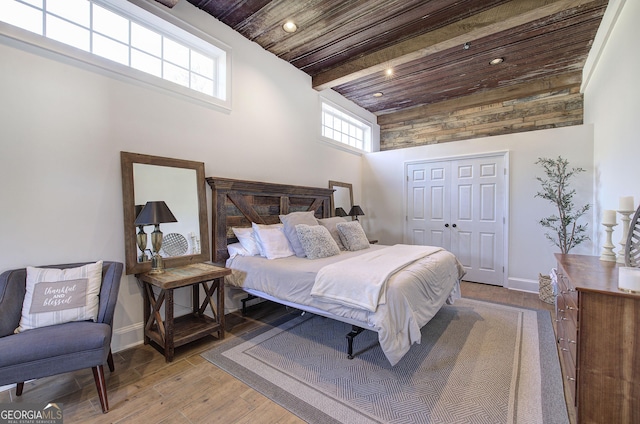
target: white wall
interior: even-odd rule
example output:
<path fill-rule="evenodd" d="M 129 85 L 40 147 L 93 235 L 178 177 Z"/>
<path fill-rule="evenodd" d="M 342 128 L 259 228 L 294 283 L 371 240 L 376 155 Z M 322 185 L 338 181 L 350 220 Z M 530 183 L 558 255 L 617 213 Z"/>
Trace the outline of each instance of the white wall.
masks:
<path fill-rule="evenodd" d="M 128 151 L 204 162 L 206 175 L 281 183 L 327 187 L 328 179 L 354 183 L 356 198 L 360 196 L 361 157 L 320 143 L 318 93 L 311 88 L 310 77 L 252 43 L 183 0 L 171 12 L 199 27 L 233 48 L 232 113 L 224 113 L 166 93 L 78 65 L 69 61 L 0 39 L 0 186 L 1 211 L 0 230 L 0 271 L 25 266 L 106 259 L 124 262 L 123 218 L 119 151 Z M 117 351 L 142 340 L 142 298 L 135 277 L 123 277 L 115 318 L 113 349 Z"/>
<path fill-rule="evenodd" d="M 594 125 L 594 159 L 597 218 L 600 245 L 605 241 L 601 225 L 602 209 L 618 209 L 620 196 L 634 196 L 636 208 L 640 202 L 639 164 L 640 152 L 640 132 L 638 123 L 640 111 L 640 56 L 637 43 L 640 38 L 640 27 L 637 22 L 640 17 L 640 2 L 632 0 L 611 0 L 598 35 L 602 43 L 592 54 L 596 57 L 591 68 L 585 70 L 590 77 L 584 87 L 585 105 L 585 122 Z M 614 228 L 613 239 L 617 253 L 620 248 L 619 242 L 622 238 L 622 226 L 618 215 L 619 225 Z"/>
<path fill-rule="evenodd" d="M 404 163 L 408 161 L 425 160 L 495 152 L 508 151 L 510 156 L 509 195 L 510 202 L 508 234 L 509 253 L 508 258 L 508 287 L 534 291 L 538 291 L 538 273 L 547 273 L 555 264 L 553 253 L 559 251 L 545 239 L 543 228 L 537 223 L 540 219 L 554 213 L 552 205 L 543 199 L 533 197 L 540 188 L 535 176 L 543 176 L 541 169 L 535 162 L 540 157 L 554 158 L 560 155 L 569 160 L 571 166 L 584 168 L 588 171 L 579 175 L 571 186 L 577 190 L 575 204 L 593 203 L 592 175 L 593 149 L 592 127 L 583 125 L 561 128 L 424 146 L 374 153 L 366 155 L 363 170 L 363 192 L 361 204 L 367 215 L 361 220 L 370 238 L 378 238 L 382 244 L 402 243 L 405 207 L 403 193 L 405 189 L 404 174 Z M 593 249 L 591 242 L 585 242 L 570 253 L 591 253 Z M 583 221 L 591 225 L 591 215 Z"/>

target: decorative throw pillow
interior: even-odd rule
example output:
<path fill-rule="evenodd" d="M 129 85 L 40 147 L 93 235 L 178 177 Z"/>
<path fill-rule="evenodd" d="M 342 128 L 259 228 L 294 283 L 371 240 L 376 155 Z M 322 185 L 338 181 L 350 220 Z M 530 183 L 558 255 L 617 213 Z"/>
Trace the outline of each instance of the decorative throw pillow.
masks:
<path fill-rule="evenodd" d="M 244 249 L 252 256 L 256 255 L 261 254 L 259 247 L 255 238 L 254 232 L 253 228 L 247 227 L 232 227 L 233 232 Z"/>
<path fill-rule="evenodd" d="M 307 259 L 315 259 L 333 256 L 340 254 L 340 249 L 330 234 L 328 229 L 320 225 L 314 225 L 298 224 L 296 227 L 297 234 L 306 255 Z"/>
<path fill-rule="evenodd" d="M 317 220 L 320 224 L 328 229 L 331 235 L 336 242 L 341 251 L 346 249 L 342 242 L 340 238 L 339 232 L 336 226 L 339 223 L 349 222 L 345 218 L 341 217 L 332 217 L 330 218 L 325 218 Z"/>
<path fill-rule="evenodd" d="M 261 255 L 269 259 L 274 259 L 292 256 L 295 255 L 284 233 L 283 225 L 279 224 L 267 225 L 252 223 L 256 240 L 261 251 Z"/>
<path fill-rule="evenodd" d="M 76 321 L 96 320 L 99 308 L 99 296 L 102 279 L 102 260 L 95 263 L 75 268 L 60 269 L 27 267 L 26 288 L 26 294 L 24 298 L 20 323 L 15 333 L 23 332 L 30 329 Z"/>
<path fill-rule="evenodd" d="M 338 223 L 336 226 L 339 232 L 341 241 L 348 251 L 356 251 L 371 247 L 365 233 L 358 221 L 350 221 L 352 222 Z"/>
<path fill-rule="evenodd" d="M 284 226 L 284 232 L 294 252 L 297 257 L 305 257 L 305 251 L 301 244 L 295 227 L 300 224 L 313 225 L 317 225 L 317 221 L 312 210 L 306 212 L 293 212 L 286 215 L 280 215 L 279 217 Z"/>

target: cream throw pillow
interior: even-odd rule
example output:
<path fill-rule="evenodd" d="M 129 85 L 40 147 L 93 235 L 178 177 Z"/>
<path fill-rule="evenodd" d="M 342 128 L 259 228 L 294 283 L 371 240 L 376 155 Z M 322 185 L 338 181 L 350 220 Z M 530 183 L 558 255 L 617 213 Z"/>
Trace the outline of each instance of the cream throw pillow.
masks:
<path fill-rule="evenodd" d="M 305 257 L 305 250 L 301 244 L 296 228 L 299 224 L 314 225 L 318 225 L 313 211 L 305 211 L 303 212 L 293 212 L 286 215 L 279 215 L 280 220 L 284 226 L 284 232 L 290 244 L 292 249 L 297 257 Z"/>
<path fill-rule="evenodd" d="M 275 259 L 292 256 L 295 254 L 291 248 L 288 240 L 284 232 L 283 224 L 275 224 L 269 225 L 252 223 L 254 234 L 262 255 L 268 259 Z"/>
<path fill-rule="evenodd" d="M 333 217 L 329 218 L 325 218 L 317 220 L 320 224 L 328 229 L 331 235 L 336 242 L 341 251 L 346 249 L 341 240 L 339 232 L 336 226 L 338 223 L 342 223 L 349 222 L 345 218 L 341 217 Z"/>
<path fill-rule="evenodd" d="M 91 320 L 96 321 L 99 308 L 99 296 L 102 279 L 102 260 L 95 263 L 75 268 L 61 269 L 27 267 L 26 288 L 26 294 L 24 298 L 20 323 L 15 333 L 22 332 L 31 329 L 70 322 Z"/>

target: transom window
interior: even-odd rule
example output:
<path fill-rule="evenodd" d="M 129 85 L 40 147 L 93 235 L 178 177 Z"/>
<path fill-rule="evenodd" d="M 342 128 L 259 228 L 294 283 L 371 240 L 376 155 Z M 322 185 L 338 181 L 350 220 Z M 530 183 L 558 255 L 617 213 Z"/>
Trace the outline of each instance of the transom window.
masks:
<path fill-rule="evenodd" d="M 354 116 L 323 101 L 322 104 L 322 136 L 366 152 L 371 152 L 371 125 L 365 121 Z"/>
<path fill-rule="evenodd" d="M 150 13 L 124 0 L 0 0 L 0 20 L 17 27 L 101 57 L 128 67 L 223 101 L 227 101 L 227 52 L 223 49 L 165 21 Z"/>

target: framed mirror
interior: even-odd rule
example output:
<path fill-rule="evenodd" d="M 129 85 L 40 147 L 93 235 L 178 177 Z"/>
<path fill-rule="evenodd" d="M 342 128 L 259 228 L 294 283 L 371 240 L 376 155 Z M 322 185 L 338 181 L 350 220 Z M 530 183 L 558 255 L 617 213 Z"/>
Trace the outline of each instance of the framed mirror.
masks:
<path fill-rule="evenodd" d="M 329 180 L 329 188 L 333 189 L 334 191 L 331 197 L 330 205 L 331 209 L 331 216 L 336 216 L 336 208 L 341 207 L 348 214 L 350 210 L 353 205 L 353 194 L 352 185 L 353 184 Z"/>
<path fill-rule="evenodd" d="M 151 270 L 151 255 L 147 254 L 138 247 L 136 234 L 139 230 L 134 223 L 137 215 L 136 206 L 140 209 L 149 201 L 164 201 L 178 221 L 160 224 L 160 229 L 163 234 L 163 246 L 160 253 L 164 260 L 164 267 L 168 268 L 210 260 L 209 236 L 207 223 L 206 194 L 206 184 L 204 170 L 204 163 L 191 161 L 125 152 L 121 152 L 121 160 L 123 199 L 126 274 L 138 274 Z M 151 249 L 151 234 L 154 226 L 146 226 L 142 228 L 147 235 L 146 251 Z"/>

